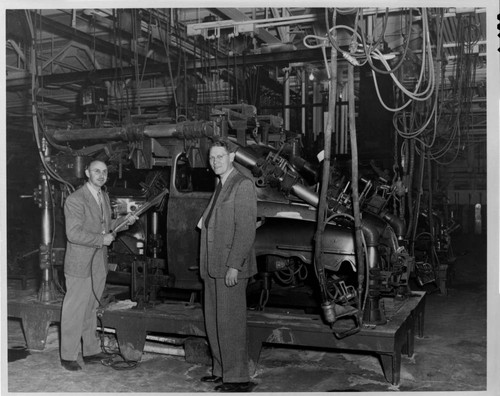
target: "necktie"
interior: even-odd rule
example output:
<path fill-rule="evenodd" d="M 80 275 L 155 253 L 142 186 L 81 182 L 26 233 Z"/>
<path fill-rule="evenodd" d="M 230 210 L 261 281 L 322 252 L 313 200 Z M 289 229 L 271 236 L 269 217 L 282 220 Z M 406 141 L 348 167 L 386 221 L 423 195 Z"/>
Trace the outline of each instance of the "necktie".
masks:
<path fill-rule="evenodd" d="M 100 189 L 97 193 L 98 203 L 100 207 L 101 212 L 101 216 L 104 217 L 103 207 L 102 200 L 102 196 L 101 191 Z"/>
<path fill-rule="evenodd" d="M 208 226 L 209 220 L 211 216 L 215 205 L 219 195 L 222 188 L 222 184 L 223 183 L 219 182 L 216 188 L 213 199 L 212 204 L 205 220 L 205 227 L 208 228 Z"/>

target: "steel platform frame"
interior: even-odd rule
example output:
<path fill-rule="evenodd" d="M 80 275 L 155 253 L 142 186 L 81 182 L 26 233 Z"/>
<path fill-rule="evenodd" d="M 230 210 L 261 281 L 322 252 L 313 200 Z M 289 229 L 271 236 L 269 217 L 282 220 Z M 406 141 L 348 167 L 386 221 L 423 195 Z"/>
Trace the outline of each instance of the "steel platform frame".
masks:
<path fill-rule="evenodd" d="M 249 354 L 256 367 L 263 344 L 293 345 L 299 347 L 317 347 L 329 350 L 360 351 L 379 355 L 386 380 L 395 385 L 400 384 L 401 354 L 414 355 L 414 337 L 424 337 L 425 292 L 413 291 L 407 299 L 397 303 L 391 302 L 391 310 L 388 322 L 383 325 L 362 327 L 359 332 L 341 339 L 337 338 L 330 327 L 324 323 L 319 315 L 306 314 L 290 311 L 271 310 L 261 311 L 248 311 L 248 324 Z M 115 329 L 117 339 L 122 355 L 129 359 L 140 361 L 148 333 L 159 333 L 191 337 L 206 337 L 202 309 L 199 303 L 169 302 L 142 309 L 131 308 L 125 309 L 113 309 L 111 305 L 104 309 L 101 320 L 103 327 Z M 36 296 L 27 295 L 8 300 L 8 316 L 21 319 L 28 349 L 44 350 L 49 326 L 60 321 L 61 303 L 44 304 L 37 301 Z"/>

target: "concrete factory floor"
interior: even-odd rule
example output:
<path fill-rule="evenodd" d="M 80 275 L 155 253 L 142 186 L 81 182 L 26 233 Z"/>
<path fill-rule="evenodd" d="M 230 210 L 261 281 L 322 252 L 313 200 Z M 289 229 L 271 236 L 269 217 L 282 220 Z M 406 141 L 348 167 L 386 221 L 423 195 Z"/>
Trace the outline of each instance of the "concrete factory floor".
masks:
<path fill-rule="evenodd" d="M 264 347 L 253 380 L 257 385 L 253 392 L 359 392 L 416 391 L 465 391 L 476 394 L 487 389 L 487 338 L 486 237 L 478 235 L 459 235 L 454 238 L 454 248 L 457 258 L 454 268 L 455 275 L 446 295 L 442 294 L 432 285 L 427 285 L 424 338 L 415 338 L 415 353 L 411 358 L 402 354 L 400 384 L 393 385 L 386 381 L 378 357 L 374 355 L 341 351 L 288 348 Z M 3 391 L 16 392 L 127 392 L 141 393 L 160 392 L 211 392 L 214 386 L 200 382 L 199 378 L 210 373 L 209 365 L 188 363 L 184 357 L 145 352 L 139 365 L 135 369 L 118 370 L 100 364 L 84 366 L 83 370 L 75 373 L 64 370 L 60 365 L 59 354 L 58 326 L 50 326 L 46 349 L 42 351 L 26 351 L 24 337 L 19 320 L 8 319 L 8 385 L 2 384 Z M 9 281 L 9 288 L 18 287 L 17 281 Z"/>

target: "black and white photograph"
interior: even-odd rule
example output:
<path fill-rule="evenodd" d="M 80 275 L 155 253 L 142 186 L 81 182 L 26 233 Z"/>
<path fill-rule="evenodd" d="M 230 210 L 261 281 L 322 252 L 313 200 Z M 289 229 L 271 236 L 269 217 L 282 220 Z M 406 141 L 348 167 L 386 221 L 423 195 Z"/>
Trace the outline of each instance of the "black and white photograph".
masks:
<path fill-rule="evenodd" d="M 0 158 L 1 326 L 0 394 L 306 393 L 421 394 L 500 395 L 499 147 L 500 117 L 500 4 L 497 0 L 463 1 L 314 2 L 306 5 L 296 2 L 149 2 L 83 1 L 8 1 L 1 6 L 0 41 L 4 44 Z"/>

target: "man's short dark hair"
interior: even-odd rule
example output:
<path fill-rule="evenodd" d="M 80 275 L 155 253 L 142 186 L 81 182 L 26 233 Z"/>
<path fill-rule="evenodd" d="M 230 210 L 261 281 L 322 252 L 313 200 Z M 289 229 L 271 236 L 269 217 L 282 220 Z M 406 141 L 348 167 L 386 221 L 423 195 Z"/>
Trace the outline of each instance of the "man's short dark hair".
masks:
<path fill-rule="evenodd" d="M 213 147 L 221 147 L 225 148 L 228 153 L 234 152 L 233 151 L 233 146 L 228 140 L 223 138 L 218 138 L 220 139 L 214 139 L 210 145 L 209 150 Z"/>
<path fill-rule="evenodd" d="M 107 166 L 106 162 L 102 160 L 98 159 L 90 159 L 92 160 L 88 161 L 85 167 L 85 170 L 89 170 L 92 164 L 96 162 L 100 162 L 106 165 Z"/>

